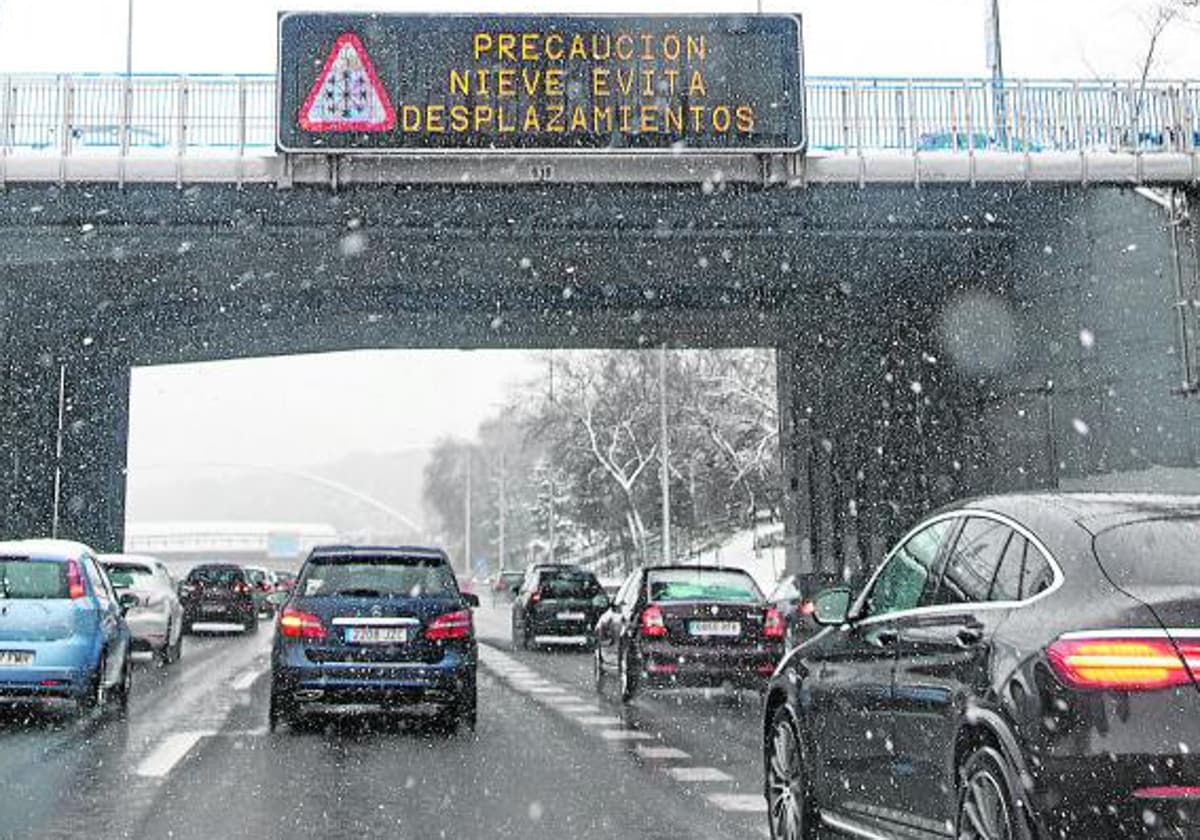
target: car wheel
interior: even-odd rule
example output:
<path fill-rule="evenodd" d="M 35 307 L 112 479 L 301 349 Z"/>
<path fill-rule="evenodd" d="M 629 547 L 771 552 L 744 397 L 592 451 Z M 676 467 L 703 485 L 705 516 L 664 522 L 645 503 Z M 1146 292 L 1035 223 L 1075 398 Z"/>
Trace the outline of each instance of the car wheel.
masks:
<path fill-rule="evenodd" d="M 174 641 L 168 645 L 168 652 L 169 662 L 173 663 L 178 662 L 181 658 L 183 641 L 182 643 L 183 634 L 182 630 L 177 636 Z"/>
<path fill-rule="evenodd" d="M 956 837 L 962 840 L 1027 840 L 1029 835 L 1022 821 L 1017 804 L 1018 797 L 1011 781 L 1015 775 L 1000 752 L 988 745 L 972 753 L 962 765 L 959 775 L 960 785 L 959 789 Z"/>
<path fill-rule="evenodd" d="M 116 712 L 122 716 L 127 715 L 132 686 L 132 663 L 130 657 L 127 653 L 119 684 L 113 689 L 111 698 L 115 705 Z"/>
<path fill-rule="evenodd" d="M 802 745 L 793 719 L 786 707 L 781 706 L 772 717 L 771 739 L 766 753 L 766 781 L 769 829 L 772 840 L 810 840 L 816 836 L 816 823 Z"/>
<path fill-rule="evenodd" d="M 604 675 L 605 677 L 602 656 L 600 646 L 600 642 L 597 640 L 594 645 L 593 660 L 593 672 L 595 688 L 598 693 L 603 693 Z"/>
<path fill-rule="evenodd" d="M 472 732 L 475 731 L 477 723 L 477 689 L 473 682 L 470 688 L 459 700 L 457 711 L 459 722 Z"/>
<path fill-rule="evenodd" d="M 259 621 L 257 613 L 254 613 L 247 621 L 243 622 L 244 634 L 253 634 L 258 631 Z"/>
<path fill-rule="evenodd" d="M 108 691 L 104 684 L 103 676 L 107 668 L 105 656 L 101 657 L 95 673 L 90 679 L 86 693 L 78 700 L 77 709 L 81 714 L 92 710 L 102 708 L 106 704 Z"/>
<path fill-rule="evenodd" d="M 268 727 L 270 732 L 275 732 L 280 724 L 294 725 L 296 714 L 294 703 L 283 691 L 272 684 L 269 702 Z"/>
<path fill-rule="evenodd" d="M 639 688 L 637 671 L 633 653 L 626 647 L 622 647 L 618 656 L 618 672 L 620 688 L 620 697 L 622 702 L 627 703 L 633 700 Z"/>

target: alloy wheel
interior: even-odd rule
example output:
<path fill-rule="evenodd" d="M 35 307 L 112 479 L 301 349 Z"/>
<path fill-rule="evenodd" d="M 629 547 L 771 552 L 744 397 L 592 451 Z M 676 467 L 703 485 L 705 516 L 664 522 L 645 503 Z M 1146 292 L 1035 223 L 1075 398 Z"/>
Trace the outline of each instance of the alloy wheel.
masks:
<path fill-rule="evenodd" d="M 769 821 L 772 838 L 776 840 L 801 840 L 807 836 L 806 815 L 806 793 L 802 757 L 796 731 L 786 711 L 782 710 L 777 715 L 772 737 L 770 754 L 767 765 L 767 788 Z"/>
<path fill-rule="evenodd" d="M 983 767 L 972 772 L 966 780 L 959 807 L 959 840 L 1014 840 L 1012 814 L 1003 783 L 990 768 Z"/>

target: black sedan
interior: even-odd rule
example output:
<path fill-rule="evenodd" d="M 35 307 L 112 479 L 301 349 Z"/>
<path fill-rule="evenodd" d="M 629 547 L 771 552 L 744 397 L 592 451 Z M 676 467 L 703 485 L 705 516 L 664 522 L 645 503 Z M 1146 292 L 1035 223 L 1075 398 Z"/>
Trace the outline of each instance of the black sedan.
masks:
<path fill-rule="evenodd" d="M 838 587 L 818 594 L 814 616 L 826 629 L 788 654 L 768 689 L 763 732 L 765 786 L 772 837 L 811 838 L 824 826 L 852 836 L 1005 840 L 1023 838 L 1196 837 L 1200 828 L 1200 497 L 1040 494 L 989 497 L 946 509 L 919 523 L 886 558 L 860 594 Z"/>
<path fill-rule="evenodd" d="M 595 629 L 594 670 L 597 689 L 602 691 L 607 674 L 616 672 L 623 702 L 631 700 L 640 688 L 713 687 L 727 685 L 742 688 L 762 689 L 782 655 L 785 627 L 777 610 L 766 603 L 754 580 L 742 570 L 700 566 L 658 566 L 636 570 L 624 581 L 609 609 L 601 617 Z"/>

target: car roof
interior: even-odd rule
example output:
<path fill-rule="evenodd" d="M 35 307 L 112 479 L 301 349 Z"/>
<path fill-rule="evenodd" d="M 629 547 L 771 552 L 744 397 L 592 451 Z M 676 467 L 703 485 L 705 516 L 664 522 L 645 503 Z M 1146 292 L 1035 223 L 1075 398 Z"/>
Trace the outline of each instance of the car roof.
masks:
<path fill-rule="evenodd" d="M 431 559 L 439 559 L 449 563 L 449 558 L 445 551 L 437 547 L 404 545 L 321 545 L 313 548 L 309 554 L 309 558 L 336 555 L 341 556 L 358 554 L 373 556 L 424 557 Z"/>
<path fill-rule="evenodd" d="M 737 567 L 719 566 L 708 564 L 657 564 L 643 568 L 646 573 L 669 570 L 676 571 L 726 572 L 740 574 L 749 577 L 753 577 L 745 570 Z"/>
<path fill-rule="evenodd" d="M 199 564 L 191 568 L 189 572 L 194 572 L 200 570 L 225 570 L 230 569 L 240 571 L 244 570 L 240 565 L 232 563 L 224 563 L 217 562 L 209 563 Z"/>
<path fill-rule="evenodd" d="M 0 555 L 13 556 L 26 556 L 44 559 L 77 559 L 86 553 L 95 556 L 96 552 L 86 545 L 77 541 L 43 538 L 5 541 L 0 542 Z"/>
<path fill-rule="evenodd" d="M 1070 521 L 1092 534 L 1128 523 L 1153 519 L 1200 517 L 1200 495 L 1102 492 L 1047 492 L 1043 491 L 982 496 L 949 506 L 943 510 L 982 510 L 1006 515 L 1036 530 L 1039 525 L 1049 527 Z"/>
<path fill-rule="evenodd" d="M 156 557 L 145 555 L 114 553 L 99 554 L 98 559 L 105 564 L 113 563 L 130 564 L 136 564 L 151 567 L 158 565 L 161 562 Z"/>

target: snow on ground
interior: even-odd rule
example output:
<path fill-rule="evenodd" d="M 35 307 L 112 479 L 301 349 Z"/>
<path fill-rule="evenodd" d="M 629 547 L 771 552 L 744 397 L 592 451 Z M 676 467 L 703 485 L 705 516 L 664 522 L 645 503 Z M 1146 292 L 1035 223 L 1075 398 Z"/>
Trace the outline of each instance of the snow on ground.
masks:
<path fill-rule="evenodd" d="M 745 570 L 753 577 L 765 594 L 770 594 L 784 569 L 784 547 L 780 546 L 755 549 L 756 535 L 759 540 L 768 535 L 780 535 L 783 525 L 778 523 L 754 529 L 749 529 L 732 534 L 719 547 L 688 556 L 687 563 L 709 564 Z"/>

